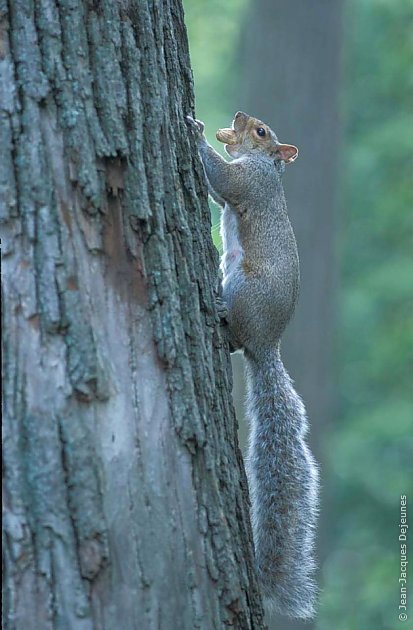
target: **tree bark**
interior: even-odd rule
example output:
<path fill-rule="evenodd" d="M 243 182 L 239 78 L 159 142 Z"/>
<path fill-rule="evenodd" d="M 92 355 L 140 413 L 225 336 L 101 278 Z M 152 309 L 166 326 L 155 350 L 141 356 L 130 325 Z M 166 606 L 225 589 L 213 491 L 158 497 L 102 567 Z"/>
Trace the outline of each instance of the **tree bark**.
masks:
<path fill-rule="evenodd" d="M 245 476 L 237 442 L 227 350 L 220 335 L 214 300 L 218 259 L 210 237 L 210 220 L 203 171 L 185 125 L 185 114 L 193 112 L 192 80 L 180 0 L 150 1 L 15 0 L 1 4 L 0 77 L 0 190 L 3 268 L 4 484 L 4 629 L 124 629 L 263 628 L 262 609 L 254 574 Z"/>
<path fill-rule="evenodd" d="M 287 166 L 284 178 L 288 209 L 298 243 L 301 279 L 300 297 L 295 314 L 283 338 L 281 351 L 287 367 L 306 406 L 311 426 L 309 441 L 313 453 L 324 469 L 323 437 L 333 415 L 333 342 L 335 295 L 337 287 L 337 269 L 335 257 L 335 219 L 338 155 L 340 128 L 338 99 L 340 83 L 340 52 L 343 0 L 295 0 L 288 2 L 281 0 L 254 0 L 247 18 L 240 55 L 242 93 L 236 107 L 262 119 L 273 127 L 281 141 L 297 145 L 300 151 L 298 160 L 291 166 Z M 293 629 L 312 625 L 274 618 L 274 628 Z M 322 482 L 321 510 L 319 532 L 324 529 L 325 495 Z M 242 398 L 242 385 L 237 377 L 236 398 Z M 319 559 L 323 557 L 322 541 L 326 538 L 320 535 Z"/>

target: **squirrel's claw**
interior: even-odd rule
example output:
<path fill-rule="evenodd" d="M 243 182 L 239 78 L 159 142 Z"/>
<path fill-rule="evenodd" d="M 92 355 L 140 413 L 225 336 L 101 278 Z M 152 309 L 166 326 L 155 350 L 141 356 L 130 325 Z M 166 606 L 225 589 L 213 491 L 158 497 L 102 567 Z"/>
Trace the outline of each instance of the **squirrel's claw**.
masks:
<path fill-rule="evenodd" d="M 220 321 L 225 320 L 227 319 L 228 313 L 228 308 L 224 300 L 220 297 L 216 297 L 215 300 L 216 308 L 218 316 Z"/>
<path fill-rule="evenodd" d="M 202 136 L 204 131 L 205 126 L 203 122 L 199 120 L 195 119 L 193 119 L 190 115 L 186 115 L 186 120 L 187 124 L 191 127 L 192 131 L 198 136 Z"/>

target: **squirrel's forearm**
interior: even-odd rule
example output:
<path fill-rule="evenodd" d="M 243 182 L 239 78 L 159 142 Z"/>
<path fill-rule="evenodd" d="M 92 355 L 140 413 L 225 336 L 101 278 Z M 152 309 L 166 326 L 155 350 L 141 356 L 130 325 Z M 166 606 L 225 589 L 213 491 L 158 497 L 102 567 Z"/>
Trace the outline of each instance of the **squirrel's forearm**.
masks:
<path fill-rule="evenodd" d="M 212 197 L 217 197 L 230 204 L 236 204 L 239 189 L 237 179 L 237 174 L 236 169 L 232 164 L 228 162 L 220 155 L 206 141 L 199 145 L 199 150 L 206 174 L 207 179 L 212 189 Z"/>
<path fill-rule="evenodd" d="M 226 206 L 225 205 L 225 200 L 221 198 L 213 188 L 210 183 L 208 179 L 209 178 L 205 178 L 207 179 L 208 188 L 208 192 L 209 194 L 216 203 L 222 207 Z"/>

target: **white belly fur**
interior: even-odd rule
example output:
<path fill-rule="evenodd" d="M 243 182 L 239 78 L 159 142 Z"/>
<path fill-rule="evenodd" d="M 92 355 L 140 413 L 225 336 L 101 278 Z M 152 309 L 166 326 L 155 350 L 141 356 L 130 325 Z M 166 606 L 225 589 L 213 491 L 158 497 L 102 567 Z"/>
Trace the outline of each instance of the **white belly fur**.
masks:
<path fill-rule="evenodd" d="M 235 212 L 226 204 L 222 213 L 221 220 L 221 237 L 223 245 L 223 254 L 221 260 L 221 269 L 223 276 L 223 282 L 224 286 L 227 279 L 232 273 L 238 269 L 243 259 L 244 253 L 241 244 L 239 240 L 237 218 Z"/>

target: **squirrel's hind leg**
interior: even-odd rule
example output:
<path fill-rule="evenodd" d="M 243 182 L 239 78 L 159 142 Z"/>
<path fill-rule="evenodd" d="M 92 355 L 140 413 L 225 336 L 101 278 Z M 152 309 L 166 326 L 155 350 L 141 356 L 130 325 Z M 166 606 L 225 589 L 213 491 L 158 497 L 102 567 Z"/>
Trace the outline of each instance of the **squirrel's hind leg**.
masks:
<path fill-rule="evenodd" d="M 228 308 L 226 303 L 222 297 L 216 297 L 216 308 L 217 312 L 220 322 L 221 327 L 221 331 L 225 339 L 229 346 L 230 352 L 233 353 L 241 349 L 241 344 L 235 339 L 231 333 L 228 322 L 227 318 L 228 314 Z"/>

